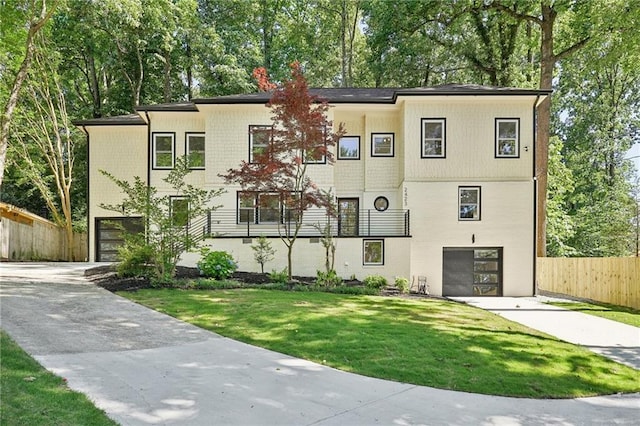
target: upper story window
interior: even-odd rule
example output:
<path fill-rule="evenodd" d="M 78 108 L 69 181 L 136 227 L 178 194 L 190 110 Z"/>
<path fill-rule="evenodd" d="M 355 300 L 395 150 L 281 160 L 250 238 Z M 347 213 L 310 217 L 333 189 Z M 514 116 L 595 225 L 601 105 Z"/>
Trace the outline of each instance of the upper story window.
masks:
<path fill-rule="evenodd" d="M 152 159 L 153 163 L 152 165 L 153 169 L 173 169 L 175 162 L 175 133 L 152 133 Z"/>
<path fill-rule="evenodd" d="M 371 155 L 373 156 L 394 157 L 394 133 L 371 133 Z"/>
<path fill-rule="evenodd" d="M 188 156 L 188 160 L 189 168 L 194 169 L 205 169 L 205 137 L 204 133 L 186 133 L 186 142 L 185 152 Z"/>
<path fill-rule="evenodd" d="M 360 136 L 344 136 L 339 139 L 338 144 L 338 160 L 360 160 Z"/>
<path fill-rule="evenodd" d="M 306 137 L 313 141 L 316 140 L 321 141 L 321 143 L 303 152 L 303 162 L 307 164 L 326 164 L 326 154 L 327 146 L 325 141 L 326 139 L 326 127 L 319 128 L 313 129 L 306 134 Z"/>
<path fill-rule="evenodd" d="M 495 118 L 495 154 L 496 158 L 519 158 L 519 118 Z"/>
<path fill-rule="evenodd" d="M 458 188 L 459 192 L 459 221 L 480 221 L 480 194 L 481 188 L 478 186 L 462 186 Z"/>
<path fill-rule="evenodd" d="M 446 158 L 446 118 L 436 118 L 432 119 L 428 118 L 423 118 L 421 121 L 421 158 Z"/>
<path fill-rule="evenodd" d="M 266 125 L 249 125 L 249 162 L 252 163 L 258 162 L 261 156 L 266 154 L 271 137 L 273 127 Z"/>

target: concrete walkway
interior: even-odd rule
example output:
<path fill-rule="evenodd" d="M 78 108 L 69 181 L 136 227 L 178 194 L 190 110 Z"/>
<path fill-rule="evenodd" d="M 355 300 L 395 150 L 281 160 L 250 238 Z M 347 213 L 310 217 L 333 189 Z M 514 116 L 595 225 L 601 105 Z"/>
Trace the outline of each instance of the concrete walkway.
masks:
<path fill-rule="evenodd" d="M 82 272 L 89 265 L 57 264 L 0 264 L 0 325 L 26 350 L 48 369 L 67 379 L 70 387 L 86 394 L 113 419 L 123 425 L 415 425 L 571 425 L 636 424 L 640 413 L 640 394 L 620 395 L 570 400 L 536 400 L 500 397 L 448 391 L 363 377 L 230 340 L 142 307 L 94 286 L 83 279 Z"/>
<path fill-rule="evenodd" d="M 640 370 L 640 328 L 599 317 L 569 310 L 543 303 L 548 300 L 558 300 L 553 298 L 537 297 L 518 298 L 508 297 L 458 297 L 452 298 L 492 312 L 496 314 L 571 343 L 583 346 L 595 352 L 619 362 Z"/>

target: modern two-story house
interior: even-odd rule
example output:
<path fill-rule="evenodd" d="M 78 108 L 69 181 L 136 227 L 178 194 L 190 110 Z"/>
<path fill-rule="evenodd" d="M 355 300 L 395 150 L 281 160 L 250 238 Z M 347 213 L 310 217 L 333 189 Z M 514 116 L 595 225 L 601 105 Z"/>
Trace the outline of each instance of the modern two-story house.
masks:
<path fill-rule="evenodd" d="M 336 240 L 335 270 L 344 278 L 381 274 L 391 280 L 398 275 L 428 284 L 431 294 L 450 296 L 486 295 L 522 296 L 534 294 L 535 268 L 536 183 L 534 177 L 536 108 L 550 91 L 465 85 L 448 85 L 431 88 L 395 89 L 355 89 L 349 88 L 311 89 L 332 104 L 329 115 L 335 126 L 343 122 L 346 132 L 335 148 L 335 164 L 318 161 L 308 166 L 310 177 L 321 187 L 331 190 L 337 199 L 338 217 L 330 217 L 318 209 L 306 211 L 300 239 L 294 247 L 294 274 L 313 276 L 324 267 L 325 252 L 320 241 L 320 225 L 328 224 Z M 142 106 L 130 115 L 79 121 L 75 123 L 87 133 L 89 157 L 89 256 L 91 261 L 113 261 L 122 237 L 115 222 L 131 230 L 140 229 L 140 218 L 117 216 L 99 207 L 101 203 L 118 204 L 124 198 L 115 185 L 98 171 L 105 170 L 121 179 L 143 178 L 160 192 L 165 191 L 162 180 L 182 154 L 193 158 L 190 182 L 208 189 L 225 188 L 226 192 L 213 203 L 223 206 L 205 216 L 185 220 L 184 226 L 205 238 L 205 244 L 232 253 L 242 271 L 260 271 L 251 248 L 258 236 L 267 236 L 277 250 L 276 258 L 265 266 L 269 270 L 286 268 L 286 250 L 277 236 L 277 228 L 286 228 L 284 209 L 275 194 L 243 192 L 242 188 L 225 184 L 220 175 L 263 150 L 271 121 L 268 93 L 201 98 L 190 102 Z M 181 263 L 194 266 L 198 259 L 198 253 L 184 253 Z M 175 197 L 175 210 L 188 209 L 188 200 Z"/>

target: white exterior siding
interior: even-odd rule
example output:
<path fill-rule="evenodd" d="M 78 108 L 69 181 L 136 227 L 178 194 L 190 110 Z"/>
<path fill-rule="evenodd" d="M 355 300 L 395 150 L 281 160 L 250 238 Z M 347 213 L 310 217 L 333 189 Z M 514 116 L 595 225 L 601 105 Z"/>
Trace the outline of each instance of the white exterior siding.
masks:
<path fill-rule="evenodd" d="M 356 160 L 338 160 L 332 165 L 308 165 L 310 178 L 324 189 L 332 189 L 337 198 L 357 198 L 361 215 L 376 218 L 386 214 L 374 210 L 376 197 L 386 197 L 389 211 L 410 210 L 410 235 L 402 237 L 404 224 L 400 221 L 387 229 L 388 235 L 377 237 L 362 236 L 373 230 L 364 218 L 360 224 L 361 236 L 337 238 L 335 269 L 344 279 L 355 275 L 359 280 L 371 274 L 381 274 L 391 281 L 398 275 L 411 279 L 426 275 L 432 295 L 443 294 L 443 248 L 502 248 L 501 291 L 504 296 L 523 296 L 533 294 L 535 252 L 534 153 L 534 94 L 508 96 L 493 93 L 489 96 L 400 96 L 391 104 L 361 103 L 335 104 L 328 113 L 336 128 L 343 122 L 346 136 L 360 136 L 360 158 Z M 100 203 L 120 203 L 123 199 L 116 186 L 98 172 L 102 168 L 121 178 L 150 177 L 150 183 L 164 193 L 169 190 L 161 180 L 170 172 L 163 170 L 152 170 L 151 135 L 155 132 L 175 134 L 175 157 L 185 155 L 185 134 L 191 132 L 205 132 L 205 169 L 193 171 L 188 182 L 210 190 L 224 188 L 227 192 L 212 202 L 228 212 L 236 212 L 239 186 L 226 184 L 220 176 L 249 158 L 249 125 L 272 125 L 270 110 L 263 104 L 195 104 L 199 111 L 149 111 L 139 116 L 150 118 L 150 125 L 87 126 L 90 139 L 90 202 L 89 215 L 90 259 L 95 260 L 95 218 L 117 216 L 98 207 Z M 294 274 L 312 276 L 324 267 L 324 248 L 315 238 L 301 237 L 294 246 Z M 421 158 L 421 122 L 422 118 L 446 120 L 446 158 Z M 229 251 L 240 263 L 240 270 L 259 271 L 250 241 L 236 236 L 206 241 L 215 249 Z M 498 118 L 517 119 L 519 125 L 517 158 L 496 158 L 496 122 Z M 459 186 L 477 186 L 481 188 L 481 216 L 479 221 L 458 221 Z M 384 240 L 384 265 L 363 265 L 363 239 L 379 238 Z M 376 133 L 394 133 L 394 156 L 371 156 L 372 136 Z M 277 251 L 276 259 L 265 266 L 267 271 L 286 268 L 286 248 L 278 238 L 269 238 Z M 182 259 L 184 264 L 195 265 L 199 255 L 187 252 Z M 229 234 L 247 227 L 234 221 L 223 230 Z"/>

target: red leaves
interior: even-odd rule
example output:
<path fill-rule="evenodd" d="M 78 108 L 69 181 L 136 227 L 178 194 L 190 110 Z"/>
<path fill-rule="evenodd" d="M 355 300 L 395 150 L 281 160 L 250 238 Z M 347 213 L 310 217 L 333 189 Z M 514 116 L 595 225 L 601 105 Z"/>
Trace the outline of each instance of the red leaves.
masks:
<path fill-rule="evenodd" d="M 267 92 L 276 89 L 277 85 L 269 81 L 268 74 L 264 67 L 254 68 L 252 75 L 257 81 L 258 85 L 258 89 L 263 92 Z"/>

